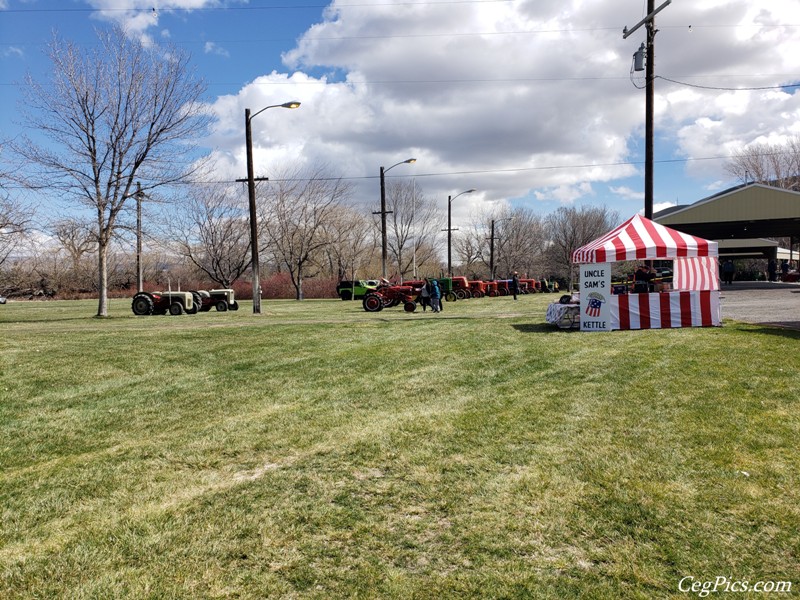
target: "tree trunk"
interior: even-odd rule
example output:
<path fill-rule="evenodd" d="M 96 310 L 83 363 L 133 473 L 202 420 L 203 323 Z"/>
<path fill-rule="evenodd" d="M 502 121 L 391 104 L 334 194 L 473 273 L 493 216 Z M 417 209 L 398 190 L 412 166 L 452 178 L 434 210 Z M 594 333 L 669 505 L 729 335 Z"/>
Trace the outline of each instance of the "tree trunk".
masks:
<path fill-rule="evenodd" d="M 107 257 L 108 247 L 105 241 L 101 239 L 98 244 L 98 291 L 99 295 L 98 304 L 98 311 L 96 316 L 101 317 L 108 317 L 107 296 L 108 279 L 107 272 Z"/>
<path fill-rule="evenodd" d="M 301 301 L 304 299 L 303 292 L 303 287 L 302 264 L 298 264 L 297 268 L 296 285 L 295 283 L 296 291 L 296 300 Z"/>

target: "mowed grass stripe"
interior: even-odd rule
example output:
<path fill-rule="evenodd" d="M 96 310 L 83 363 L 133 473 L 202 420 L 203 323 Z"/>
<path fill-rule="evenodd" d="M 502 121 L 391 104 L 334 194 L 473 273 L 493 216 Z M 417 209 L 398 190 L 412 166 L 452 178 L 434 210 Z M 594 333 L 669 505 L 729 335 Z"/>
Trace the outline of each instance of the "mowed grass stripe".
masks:
<path fill-rule="evenodd" d="M 91 304 L 72 304 L 51 320 L 37 321 L 19 311 L 1 345 L 0 389 L 14 389 L 0 408 L 4 431 L 0 493 L 3 504 L 0 588 L 9 596 L 134 597 L 655 597 L 672 595 L 685 574 L 748 573 L 791 579 L 798 553 L 797 430 L 797 336 L 731 323 L 720 329 L 585 334 L 556 331 L 542 324 L 547 295 L 518 301 L 488 300 L 448 304 L 443 315 L 406 315 L 397 309 L 369 316 L 353 302 L 265 303 L 270 315 L 239 313 L 135 319 L 127 302 L 114 303 L 111 320 L 90 319 Z M 775 370 L 777 339 L 786 372 Z M 54 335 L 59 343 L 38 353 Z"/>

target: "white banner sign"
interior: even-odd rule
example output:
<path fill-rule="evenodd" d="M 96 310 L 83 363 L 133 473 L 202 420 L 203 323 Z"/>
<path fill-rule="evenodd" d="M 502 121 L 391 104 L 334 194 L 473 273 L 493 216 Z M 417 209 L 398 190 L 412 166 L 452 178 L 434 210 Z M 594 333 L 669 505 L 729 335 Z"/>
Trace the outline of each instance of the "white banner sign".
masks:
<path fill-rule="evenodd" d="M 598 264 L 580 264 L 580 330 L 585 331 L 611 331 L 610 297 L 611 293 L 611 263 L 602 263 Z"/>

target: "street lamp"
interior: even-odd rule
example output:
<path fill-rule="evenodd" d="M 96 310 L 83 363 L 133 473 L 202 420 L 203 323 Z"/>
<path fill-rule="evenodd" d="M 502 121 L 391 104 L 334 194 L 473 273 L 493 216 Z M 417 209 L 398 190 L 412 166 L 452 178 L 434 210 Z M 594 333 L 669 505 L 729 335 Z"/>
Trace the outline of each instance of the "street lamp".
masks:
<path fill-rule="evenodd" d="M 254 175 L 251 122 L 254 117 L 268 109 L 277 107 L 294 109 L 300 106 L 300 102 L 292 101 L 281 104 L 268 106 L 251 115 L 250 109 L 246 108 L 245 113 L 246 152 L 247 156 L 247 177 L 249 204 L 251 255 L 251 265 L 253 285 L 253 314 L 261 314 L 261 298 L 257 220 L 255 194 L 255 179 Z"/>
<path fill-rule="evenodd" d="M 386 214 L 393 212 L 386 210 L 385 185 L 384 174 L 399 164 L 411 164 L 416 162 L 416 158 L 410 158 L 397 163 L 385 169 L 382 165 L 380 168 L 380 182 L 381 204 L 381 210 L 378 212 L 373 212 L 373 214 L 381 214 L 382 252 L 382 276 L 385 280 L 387 276 L 387 235 Z"/>
<path fill-rule="evenodd" d="M 509 218 L 493 219 L 491 222 L 490 250 L 490 281 L 494 281 L 495 277 L 494 256 L 495 225 L 496 222 L 509 221 L 513 219 L 513 217 L 507 217 Z"/>
<path fill-rule="evenodd" d="M 472 193 L 476 191 L 475 189 L 469 189 L 453 196 L 448 196 L 448 212 L 447 235 L 448 258 L 447 267 L 447 272 L 449 277 L 452 277 L 451 258 L 451 245 L 452 231 L 454 231 L 451 225 L 451 207 L 452 201 L 462 194 Z"/>

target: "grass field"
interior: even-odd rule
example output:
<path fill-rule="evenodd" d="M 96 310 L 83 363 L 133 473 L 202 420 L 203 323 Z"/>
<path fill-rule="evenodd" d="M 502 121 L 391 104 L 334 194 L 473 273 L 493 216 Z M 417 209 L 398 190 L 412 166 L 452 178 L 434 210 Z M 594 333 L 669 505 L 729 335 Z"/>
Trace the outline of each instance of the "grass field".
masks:
<path fill-rule="evenodd" d="M 109 319 L 94 319 L 95 302 L 12 303 L 0 307 L 0 508 L 0 598 L 656 598 L 698 596 L 679 591 L 680 580 L 790 581 L 800 592 L 800 376 L 800 333 L 728 322 L 721 328 L 593 334 L 559 331 L 543 323 L 550 295 L 448 302 L 442 314 L 405 314 L 398 308 L 368 315 L 356 301 L 265 301 L 258 317 L 246 301 L 239 312 L 134 318 L 128 301 L 112 301 Z"/>

